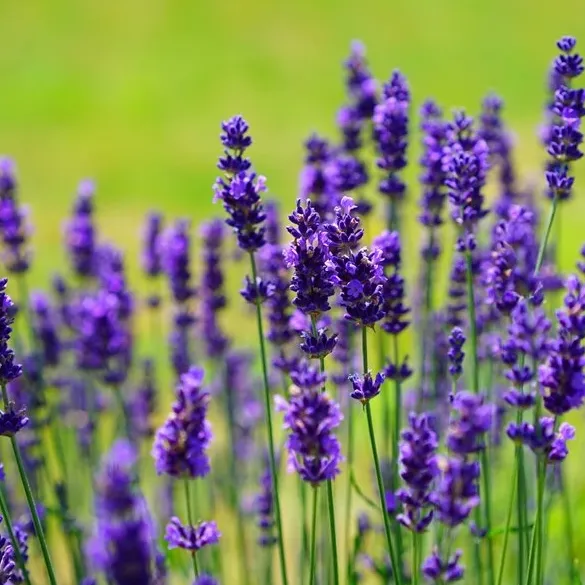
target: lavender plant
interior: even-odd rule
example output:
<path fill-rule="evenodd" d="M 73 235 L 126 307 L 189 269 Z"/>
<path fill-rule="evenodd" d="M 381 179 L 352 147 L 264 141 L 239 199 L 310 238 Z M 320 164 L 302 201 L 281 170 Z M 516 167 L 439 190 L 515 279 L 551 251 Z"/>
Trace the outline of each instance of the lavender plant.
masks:
<path fill-rule="evenodd" d="M 585 89 L 577 87 L 585 66 L 572 37 L 557 42 L 542 136 L 548 161 L 542 177 L 543 202 L 551 209 L 544 223 L 537 194 L 526 188 L 514 164 L 515 151 L 501 97 L 487 95 L 476 119 L 457 109 L 449 122 L 434 100 L 425 100 L 416 121 L 407 80 L 396 70 L 386 84 L 378 84 L 357 42 L 344 64 L 346 97 L 336 116 L 339 135 L 330 139 L 314 133 L 307 141 L 298 197 L 283 230 L 283 203 L 267 199 L 267 180 L 253 170 L 248 154 L 252 141 L 246 119 L 237 115 L 220 124 L 223 153 L 213 189 L 227 216 L 203 222 L 194 240 L 190 218 L 164 221 L 159 211 L 144 216 L 140 259 L 143 287 L 132 288 L 125 253 L 107 241 L 97 218 L 98 192 L 90 179 L 80 182 L 64 232 L 65 267 L 46 290 L 28 291 L 26 276 L 34 266 L 29 225 L 13 161 L 0 159 L 0 259 L 9 278 L 0 277 L 0 433 L 10 445 L 0 469 L 0 583 L 111 585 L 348 583 L 464 583 L 537 585 L 579 582 L 581 557 L 568 491 L 577 478 L 566 471 L 582 425 L 576 413 L 585 403 L 585 265 L 581 258 L 575 274 L 562 274 L 556 262 L 554 224 L 560 205 L 569 206 L 577 187 L 575 167 L 582 155 Z M 416 123 L 422 134 L 419 186 L 408 180 L 408 146 Z M 564 508 L 566 554 L 546 555 L 555 534 L 549 527 L 557 504 Z M 423 229 L 420 254 L 408 251 L 406 232 L 412 211 Z M 244 257 L 250 264 L 242 289 L 235 295 L 230 284 Z M 257 351 L 250 344 L 243 307 L 250 306 L 257 331 Z M 454 246 L 444 225 L 447 206 L 455 229 Z M 378 342 L 379 364 L 370 359 L 370 342 Z M 443 295 L 436 285 L 444 268 L 448 283 Z M 233 233 L 239 254 L 231 255 L 227 226 Z M 166 418 L 161 418 L 172 387 L 175 394 Z M 419 189 L 418 210 L 407 200 Z M 362 440 L 366 435 L 371 457 L 364 456 Z M 282 460 L 293 478 L 283 477 Z"/>

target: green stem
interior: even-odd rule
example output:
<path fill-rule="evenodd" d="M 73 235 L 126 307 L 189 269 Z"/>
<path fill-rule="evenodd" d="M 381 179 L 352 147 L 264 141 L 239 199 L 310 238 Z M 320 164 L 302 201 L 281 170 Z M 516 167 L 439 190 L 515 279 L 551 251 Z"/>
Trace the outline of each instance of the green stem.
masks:
<path fill-rule="evenodd" d="M 399 471 L 398 467 L 399 455 L 399 445 L 401 424 L 402 404 L 402 384 L 397 376 L 394 385 L 395 392 L 394 401 L 394 422 L 392 438 L 392 447 L 391 488 L 394 492 L 398 489 L 399 479 Z M 403 547 L 401 530 L 401 526 L 399 522 L 393 521 L 395 531 L 399 566 L 402 566 L 403 552 Z M 399 353 L 398 336 L 393 334 L 393 358 L 395 366 L 398 370 L 399 364 Z"/>
<path fill-rule="evenodd" d="M 472 389 L 475 394 L 479 394 L 479 367 L 477 347 L 478 340 L 473 277 L 472 255 L 470 250 L 466 250 L 465 254 L 466 266 L 467 301 L 469 316 L 470 341 L 471 347 L 470 357 L 471 361 L 471 367 Z M 481 555 L 481 542 L 476 538 L 474 545 L 474 553 L 478 582 L 481 585 L 483 578 L 483 571 Z M 477 506 L 474 513 L 476 525 L 479 529 L 482 524 L 482 514 L 481 507 Z M 487 465 L 483 462 L 488 459 L 481 456 L 481 474 L 484 478 L 487 470 Z M 493 585 L 493 562 L 489 568 L 489 584 Z M 490 549 L 490 556 L 493 560 L 493 550 L 491 541 L 488 537 L 488 545 Z"/>
<path fill-rule="evenodd" d="M 26 585 L 31 585 L 30 579 L 26 565 L 22 555 L 18 541 L 15 535 L 9 510 L 5 496 L 3 486 L 0 486 L 0 511 L 11 543 L 15 553 L 17 566 L 21 569 Z"/>
<path fill-rule="evenodd" d="M 390 392 L 381 392 L 381 398 L 383 401 L 383 426 L 382 451 L 383 455 L 389 459 L 391 458 L 392 416 L 392 397 Z M 386 364 L 387 358 L 387 351 L 386 342 L 387 338 L 386 334 L 383 330 L 379 330 L 377 337 L 378 341 L 379 363 L 380 370 L 383 370 Z"/>
<path fill-rule="evenodd" d="M 307 485 L 299 476 L 298 480 L 301 502 L 302 513 L 301 534 L 302 546 L 301 546 L 299 563 L 300 571 L 300 579 L 301 585 L 305 580 L 305 576 L 306 559 L 310 552 L 310 547 L 309 534 L 306 520 L 307 520 L 308 507 L 307 496 Z"/>
<path fill-rule="evenodd" d="M 330 535 L 332 551 L 333 571 L 334 585 L 339 585 L 339 577 L 338 554 L 337 547 L 336 526 L 335 515 L 334 498 L 332 480 L 327 480 L 327 486 L 328 512 L 330 531 Z M 313 333 L 316 337 L 317 333 L 316 319 L 314 315 L 311 318 L 311 324 Z M 325 373 L 324 357 L 320 357 L 320 367 L 321 373 Z M 323 391 L 326 389 L 323 386 Z"/>
<path fill-rule="evenodd" d="M 537 579 L 536 583 L 539 583 L 539 579 L 537 563 L 536 559 L 539 554 L 539 534 L 541 529 L 543 512 L 543 502 L 546 474 L 546 463 L 541 462 L 539 458 L 537 463 L 538 469 L 537 496 L 537 506 L 534 524 L 532 531 L 525 585 L 531 585 L 534 572 L 536 567 Z"/>
<path fill-rule="evenodd" d="M 576 559 L 574 543 L 574 535 L 572 519 L 573 510 L 571 508 L 568 486 L 566 481 L 565 470 L 562 465 L 560 466 L 562 493 L 563 507 L 565 519 L 565 524 L 566 542 L 569 565 L 569 571 L 570 583 L 574 583 L 576 581 L 575 576 L 575 561 Z"/>
<path fill-rule="evenodd" d="M 27 502 L 31 515 L 34 527 L 40 546 L 49 579 L 50 585 L 57 585 L 56 577 L 43 528 L 37 511 L 36 504 L 20 452 L 20 450 L 14 435 L 11 439 L 12 448 Z"/>
<path fill-rule="evenodd" d="M 347 449 L 347 467 L 348 469 L 346 474 L 347 478 L 346 492 L 345 513 L 345 526 L 346 548 L 346 555 L 348 578 L 351 576 L 353 569 L 350 564 L 351 558 L 351 529 L 350 525 L 351 521 L 352 495 L 353 491 L 351 483 L 351 478 L 353 469 L 354 447 L 354 439 L 353 435 L 354 421 L 354 409 L 352 404 L 349 404 L 348 413 L 348 426 Z"/>
<path fill-rule="evenodd" d="M 386 504 L 385 492 L 382 477 L 376 443 L 373 420 L 369 400 L 364 407 L 366 413 L 370 442 L 375 469 L 377 483 L 384 524 L 384 529 L 393 573 L 397 585 L 402 585 L 402 568 L 399 564 L 398 559 L 393 544 L 389 517 Z M 363 369 L 366 374 L 368 370 L 367 331 L 365 327 L 362 328 L 362 347 Z"/>
<path fill-rule="evenodd" d="M 513 514 L 515 494 L 517 489 L 518 464 L 517 460 L 514 469 L 510 493 L 510 497 L 507 515 L 501 559 L 498 574 L 497 585 L 502 585 L 502 582 L 504 570 L 509 537 L 512 518 Z"/>
<path fill-rule="evenodd" d="M 517 476 L 517 491 L 518 489 L 517 506 L 518 538 L 518 583 L 521 583 L 524 576 L 527 544 L 526 541 L 527 537 L 526 530 L 527 519 L 526 504 L 526 491 L 524 461 L 524 453 L 522 445 L 517 445 L 515 450 L 516 456 L 518 473 Z M 519 420 L 522 421 L 522 413 L 519 409 Z"/>
<path fill-rule="evenodd" d="M 558 198 L 555 196 L 552 201 L 549 215 L 544 234 L 540 245 L 537 259 L 536 264 L 534 271 L 534 275 L 538 274 L 543 262 L 546 251 L 547 246 L 558 205 Z"/>
<path fill-rule="evenodd" d="M 317 518 L 318 500 L 319 488 L 314 486 L 313 491 L 312 520 L 311 521 L 311 533 L 310 556 L 310 572 L 309 585 L 314 585 L 315 581 L 316 558 L 317 522 Z"/>
<path fill-rule="evenodd" d="M 244 585 L 250 584 L 250 572 L 248 562 L 248 554 L 244 520 L 238 498 L 238 486 L 240 486 L 240 474 L 238 469 L 236 453 L 236 439 L 234 435 L 235 423 L 235 408 L 232 390 L 228 386 L 227 376 L 224 381 L 225 385 L 226 405 L 228 424 L 229 446 L 229 465 L 230 473 L 229 490 L 231 507 L 236 516 L 236 527 L 237 537 L 241 567 L 243 573 L 242 578 Z M 213 486 L 211 486 L 210 494 L 213 494 Z"/>
<path fill-rule="evenodd" d="M 412 555 L 413 559 L 412 564 L 412 585 L 419 585 L 420 565 L 420 540 L 419 535 L 416 531 L 412 531 Z"/>
<path fill-rule="evenodd" d="M 333 556 L 332 560 L 333 562 L 333 575 L 334 579 L 333 581 L 335 585 L 339 585 L 339 566 L 337 549 L 336 524 L 335 517 L 334 500 L 333 485 L 332 480 L 327 480 L 328 511 L 330 530 L 331 545 Z"/>
<path fill-rule="evenodd" d="M 262 318 L 261 306 L 257 302 L 256 309 L 257 326 L 261 358 L 264 390 L 264 396 L 267 426 L 267 431 L 269 446 L 269 451 L 270 467 L 274 492 L 274 498 L 275 516 L 278 534 L 278 542 L 280 566 L 282 585 L 288 585 L 286 562 L 282 525 L 282 521 L 275 453 L 270 394 L 265 343 Z M 257 277 L 257 272 L 254 254 L 250 252 L 250 259 L 253 282 L 256 283 Z"/>
<path fill-rule="evenodd" d="M 190 527 L 195 527 L 193 515 L 192 511 L 192 507 L 190 493 L 190 488 L 189 479 L 185 478 L 183 482 L 184 486 L 184 493 L 185 501 L 187 512 L 187 516 L 188 522 Z M 193 569 L 195 578 L 199 577 L 199 570 L 197 558 L 195 550 L 191 550 L 191 554 Z"/>

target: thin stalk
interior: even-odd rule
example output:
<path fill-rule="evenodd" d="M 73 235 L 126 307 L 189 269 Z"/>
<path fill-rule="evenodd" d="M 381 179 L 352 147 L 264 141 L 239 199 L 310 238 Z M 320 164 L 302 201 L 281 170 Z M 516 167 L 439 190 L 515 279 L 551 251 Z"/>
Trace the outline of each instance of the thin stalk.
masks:
<path fill-rule="evenodd" d="M 565 477 L 565 472 L 563 466 L 560 467 L 561 479 L 561 488 L 562 492 L 563 508 L 565 519 L 565 528 L 566 542 L 569 565 L 569 574 L 571 583 L 575 583 L 575 558 L 574 535 L 572 519 L 573 510 L 571 508 L 568 486 Z"/>
<path fill-rule="evenodd" d="M 432 289 L 434 261 L 431 257 L 425 259 L 424 292 L 424 298 L 423 309 L 421 319 L 421 336 L 420 341 L 421 351 L 419 389 L 417 400 L 417 409 L 419 412 L 423 410 L 424 397 L 423 396 L 426 379 L 426 366 L 428 350 L 428 337 L 429 322 L 433 304 Z M 435 242 L 435 230 L 431 226 L 429 240 L 429 248 L 434 248 Z"/>
<path fill-rule="evenodd" d="M 279 555 L 282 585 L 288 585 L 285 550 L 283 536 L 280 500 L 278 486 L 278 479 L 275 455 L 274 440 L 271 406 L 266 353 L 261 307 L 260 304 L 256 304 L 256 316 L 262 367 L 265 407 L 267 423 L 267 431 L 269 446 L 269 451 L 270 467 L 274 492 L 274 497 L 275 517 L 277 526 Z M 257 275 L 256 263 L 253 253 L 250 253 L 250 259 L 253 282 L 256 283 Z"/>
<path fill-rule="evenodd" d="M 512 482 L 510 493 L 510 497 L 507 515 L 501 559 L 498 574 L 497 585 L 502 585 L 503 574 L 504 572 L 507 549 L 514 506 L 515 495 L 517 490 L 518 463 L 516 460 L 516 464 L 514 467 Z"/>
<path fill-rule="evenodd" d="M 537 501 L 537 506 L 534 525 L 532 531 L 525 585 L 531 585 L 536 566 L 537 578 L 536 583 L 539 583 L 538 578 L 539 578 L 536 558 L 539 554 L 538 547 L 539 533 L 541 529 L 543 512 L 543 504 L 546 473 L 546 463 L 543 464 L 539 459 L 538 464 Z"/>
<path fill-rule="evenodd" d="M 50 585 L 57 585 L 56 576 L 42 525 L 38 513 L 35 500 L 25 469 L 19 447 L 14 436 L 10 438 L 15 459 L 27 502 L 31 515 L 36 535 L 38 539 L 49 579 Z"/>
<path fill-rule="evenodd" d="M 412 530 L 412 559 L 413 557 L 412 566 L 412 585 L 419 585 L 420 565 L 420 535 L 416 532 Z"/>
<path fill-rule="evenodd" d="M 184 486 L 184 493 L 185 501 L 187 512 L 187 517 L 190 528 L 195 526 L 193 517 L 191 500 L 190 493 L 190 488 L 189 479 L 185 478 L 183 482 Z M 199 570 L 197 558 L 195 550 L 191 550 L 191 554 L 193 569 L 195 578 L 199 577 Z"/>
<path fill-rule="evenodd" d="M 20 547 L 15 535 L 13 527 L 10 512 L 6 500 L 3 488 L 3 486 L 0 486 L 0 511 L 11 543 L 15 553 L 17 565 L 21 570 L 26 585 L 31 585 L 30 579 L 26 565 L 21 552 Z"/>
<path fill-rule="evenodd" d="M 550 210 L 549 215 L 542 240 L 540 245 L 535 268 L 534 272 L 535 276 L 539 271 L 543 263 L 546 250 L 552 227 L 555 217 L 558 205 L 558 198 L 555 196 L 552 201 Z"/>
<path fill-rule="evenodd" d="M 401 381 L 397 378 L 394 384 L 394 423 L 392 437 L 392 455 L 391 478 L 391 488 L 394 492 L 398 489 L 399 477 L 398 463 L 399 459 L 399 441 L 400 437 L 402 406 L 402 386 Z M 402 566 L 403 552 L 403 544 L 400 523 L 394 520 L 393 523 L 395 531 L 399 565 Z M 399 353 L 398 336 L 393 334 L 393 358 L 395 366 L 398 368 L 399 360 Z"/>
<path fill-rule="evenodd" d="M 469 321 L 471 352 L 470 351 L 471 365 L 472 389 L 475 394 L 479 394 L 479 367 L 477 345 L 478 341 L 477 337 L 477 325 L 475 307 L 475 299 L 473 277 L 473 271 L 471 251 L 467 250 L 465 254 L 466 266 L 467 300 L 469 315 Z M 481 543 L 477 538 L 474 544 L 474 555 L 478 579 L 478 581 L 481 585 L 483 577 L 483 571 L 481 555 Z M 481 507 L 477 506 L 474 513 L 476 525 L 481 528 L 482 520 L 482 514 Z M 487 457 L 481 457 L 481 474 L 484 478 L 487 470 Z M 493 574 L 493 561 L 489 566 L 489 581 L 490 585 L 494 585 Z M 488 538 L 488 543 L 490 559 L 493 560 L 493 549 L 490 538 Z M 486 454 L 484 450 L 482 454 Z"/>
<path fill-rule="evenodd" d="M 332 480 L 327 480 L 327 501 L 330 532 L 330 536 L 332 552 L 333 572 L 333 581 L 334 585 L 339 585 L 339 567 L 337 545 L 336 526 L 335 513 L 334 498 Z M 313 334 L 316 335 L 317 331 L 316 320 L 315 316 L 311 316 L 311 323 Z M 325 373 L 324 357 L 320 357 L 320 367 L 321 373 Z"/>
<path fill-rule="evenodd" d="M 319 487 L 313 487 L 313 498 L 312 512 L 311 529 L 310 569 L 309 585 L 314 585 L 315 581 L 316 558 L 316 551 L 317 529 L 316 531 L 317 521 L 318 497 L 319 491 Z"/>
<path fill-rule="evenodd" d="M 391 458 L 392 416 L 392 395 L 388 392 L 381 392 L 381 397 L 383 401 L 383 427 L 384 431 L 382 441 L 382 454 L 389 459 Z M 380 370 L 382 370 L 386 364 L 387 357 L 386 334 L 383 330 L 379 330 L 377 337 L 378 341 L 379 365 Z"/>
<path fill-rule="evenodd" d="M 402 568 L 399 564 L 392 540 L 391 528 L 386 503 L 385 493 L 380 466 L 375 437 L 374 426 L 371 411 L 370 403 L 367 401 L 364 407 L 366 413 L 370 442 L 374 463 L 380 502 L 384 523 L 384 529 L 393 573 L 396 585 L 402 585 Z M 364 326 L 362 329 L 362 355 L 364 372 L 368 371 L 367 331 Z"/>
<path fill-rule="evenodd" d="M 231 478 L 229 484 L 230 501 L 232 509 L 236 516 L 236 527 L 237 537 L 241 567 L 243 584 L 248 585 L 250 582 L 250 575 L 245 527 L 241 507 L 238 500 L 238 490 L 240 475 L 238 468 L 236 454 L 236 439 L 234 435 L 235 421 L 235 407 L 233 397 L 233 392 L 227 386 L 227 378 L 225 382 L 226 406 L 228 422 L 229 456 L 229 466 Z"/>
<path fill-rule="evenodd" d="M 524 451 L 522 445 L 517 445 L 515 450 L 516 454 L 517 466 L 518 471 L 517 478 L 517 491 L 518 489 L 517 506 L 518 538 L 518 558 L 517 563 L 518 567 L 518 583 L 521 583 L 525 573 L 526 551 L 527 547 L 526 520 L 526 490 L 524 460 Z M 521 422 L 522 414 L 520 410 L 519 415 Z"/>
<path fill-rule="evenodd" d="M 301 584 L 304 583 L 306 575 L 304 570 L 306 558 L 310 553 L 310 548 L 309 533 L 306 520 L 308 511 L 307 492 L 307 485 L 299 476 L 298 480 L 301 503 L 302 514 L 301 535 L 302 546 L 301 546 L 299 563 L 300 571 L 300 580 Z"/>
<path fill-rule="evenodd" d="M 352 497 L 353 489 L 351 483 L 351 477 L 353 468 L 354 450 L 354 409 L 350 403 L 348 411 L 347 462 L 348 471 L 346 474 L 347 478 L 345 510 L 345 524 L 346 556 L 348 576 L 348 580 L 350 576 L 352 569 L 350 565 L 351 555 L 351 531 L 350 527 L 351 519 Z"/>

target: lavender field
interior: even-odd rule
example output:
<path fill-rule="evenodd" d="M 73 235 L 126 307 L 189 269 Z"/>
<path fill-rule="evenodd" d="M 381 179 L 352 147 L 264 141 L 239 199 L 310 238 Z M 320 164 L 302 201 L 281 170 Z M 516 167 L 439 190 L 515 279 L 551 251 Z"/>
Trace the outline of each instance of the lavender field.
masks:
<path fill-rule="evenodd" d="M 64 1 L 48 12 L 11 7 L 1 27 L 29 21 L 23 40 L 53 23 L 67 32 L 52 38 L 49 53 L 15 38 L 13 55 L 0 57 L 9 87 L 0 100 L 6 118 L 0 162 L 0 437 L 0 583 L 35 585 L 244 585 L 435 584 L 582 584 L 585 556 L 582 406 L 585 400 L 585 247 L 579 191 L 585 182 L 581 121 L 585 114 L 584 33 L 574 37 L 570 13 L 558 35 L 546 32 L 544 7 L 501 21 L 503 43 L 488 43 L 484 27 L 499 25 L 497 3 L 476 13 L 428 8 L 406 41 L 398 25 L 417 21 L 412 7 L 397 6 L 394 44 L 410 51 L 384 55 L 375 18 L 338 6 L 323 51 L 303 8 L 264 12 L 271 27 L 254 36 L 258 6 L 251 8 L 249 35 L 237 36 L 241 5 L 138 12 L 121 54 L 112 49 L 132 3 L 115 12 L 77 9 Z M 102 54 L 70 52 L 75 21 L 87 47 L 113 33 Z M 199 100 L 191 105 L 164 91 L 169 79 Z M 214 24 L 191 44 L 189 18 Z M 208 44 L 191 68 L 183 50 Z M 518 36 L 505 34 L 520 15 L 529 26 Z M 447 34 L 450 40 L 429 50 L 429 38 Z M 325 1 L 313 9 L 321 15 L 333 14 Z M 238 54 L 232 35 L 246 40 Z M 296 97 L 304 82 L 308 100 Z"/>

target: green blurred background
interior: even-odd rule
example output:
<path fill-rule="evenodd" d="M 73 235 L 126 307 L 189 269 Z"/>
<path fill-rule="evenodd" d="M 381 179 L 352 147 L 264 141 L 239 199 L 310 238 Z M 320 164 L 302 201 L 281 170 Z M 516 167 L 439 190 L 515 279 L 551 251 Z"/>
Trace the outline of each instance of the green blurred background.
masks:
<path fill-rule="evenodd" d="M 565 33 L 577 36 L 585 49 L 585 6 L 582 0 L 567 0 L 553 4 L 548 0 L 313 0 L 279 1 L 123 0 L 34 0 L 16 2 L 0 1 L 0 152 L 12 156 L 18 164 L 22 199 L 31 205 L 35 232 L 34 284 L 42 282 L 62 263 L 61 230 L 79 178 L 94 177 L 98 186 L 98 211 L 102 232 L 137 258 L 143 212 L 156 207 L 171 216 L 187 216 L 196 221 L 213 213 L 212 196 L 220 121 L 237 112 L 248 118 L 255 143 L 251 155 L 258 170 L 267 176 L 271 193 L 290 206 L 296 197 L 303 139 L 314 129 L 335 136 L 334 115 L 344 99 L 342 64 L 352 39 L 360 39 L 367 45 L 369 62 L 376 76 L 384 81 L 397 66 L 409 77 L 416 108 L 426 97 L 434 97 L 448 110 L 459 105 L 476 114 L 483 95 L 494 90 L 506 100 L 505 116 L 517 139 L 516 161 L 527 179 L 539 183 L 544 155 L 536 135 L 545 100 L 547 70 L 556 51 L 555 40 Z M 579 186 L 575 200 L 561 211 L 562 241 L 560 257 L 564 268 L 572 265 L 585 238 Z M 578 450 L 584 448 L 582 436 L 571 463 L 575 512 L 585 509 Z M 414 260 L 418 251 L 416 230 L 406 234 L 406 257 Z M 580 526 L 576 515 L 577 547 L 584 561 L 585 536 Z M 415 180 L 418 171 L 415 164 L 409 170 L 412 203 L 418 198 Z M 585 162 L 577 172 L 579 184 L 585 186 Z M 558 509 L 550 521 L 558 527 L 560 518 Z M 563 539 L 556 539 L 556 550 L 562 549 Z M 137 262 L 132 262 L 132 275 L 137 276 Z M 415 161 L 416 145 L 409 156 Z"/>
<path fill-rule="evenodd" d="M 291 204 L 296 195 L 303 139 L 313 128 L 334 134 L 334 113 L 344 98 L 341 63 L 352 39 L 364 40 L 375 75 L 384 80 L 396 66 L 409 77 L 416 105 L 431 95 L 447 108 L 463 106 L 476 113 L 482 96 L 492 89 L 506 99 L 506 117 L 517 133 L 519 166 L 538 175 L 542 155 L 535 133 L 541 118 L 547 68 L 555 52 L 554 41 L 563 34 L 573 34 L 585 40 L 585 9 L 582 0 L 568 0 L 554 7 L 548 0 L 417 0 L 297 0 L 293 2 L 258 0 L 203 1 L 199 0 L 122 1 L 36 0 L 13 2 L 6 0 L 0 3 L 0 151 L 16 158 L 22 185 L 22 198 L 31 204 L 37 243 L 35 274 L 40 279 L 48 275 L 60 253 L 61 226 L 79 178 L 90 176 L 97 180 L 99 215 L 109 238 L 136 252 L 142 212 L 156 206 L 173 215 L 186 215 L 197 219 L 212 213 L 211 186 L 215 176 L 219 122 L 233 113 L 242 113 L 249 119 L 256 145 L 251 153 L 258 170 L 267 176 L 272 193 Z M 562 226 L 568 230 L 578 226 L 579 215 L 571 215 Z M 570 247 L 581 244 L 571 238 Z"/>

